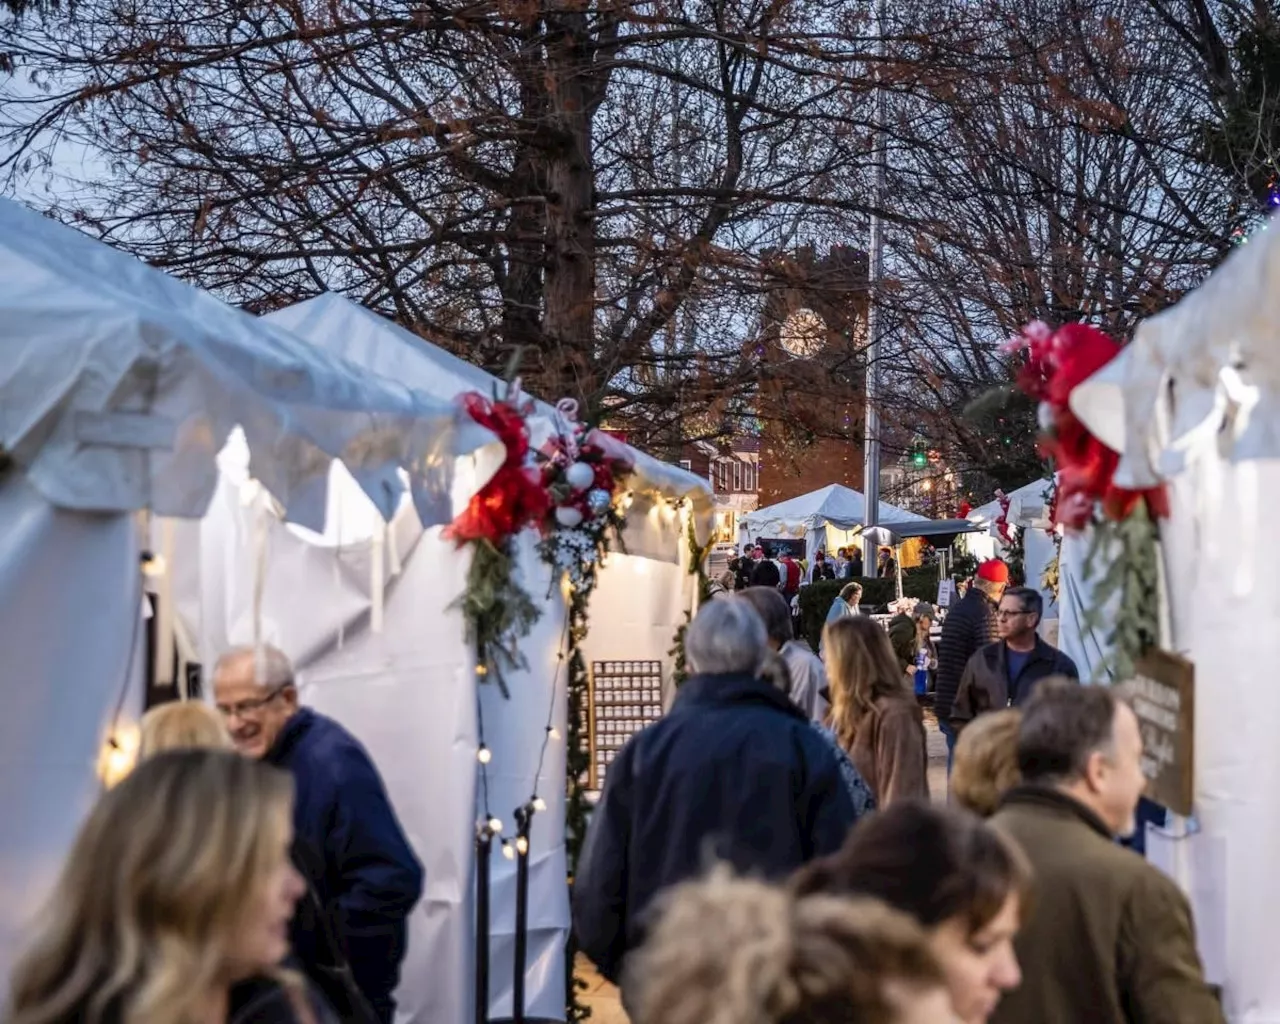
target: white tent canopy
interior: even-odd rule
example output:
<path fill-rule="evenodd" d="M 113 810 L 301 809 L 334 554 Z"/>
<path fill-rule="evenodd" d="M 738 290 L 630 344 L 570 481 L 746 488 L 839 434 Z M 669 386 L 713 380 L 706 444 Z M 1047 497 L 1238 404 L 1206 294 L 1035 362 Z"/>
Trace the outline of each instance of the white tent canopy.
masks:
<path fill-rule="evenodd" d="M 1192 900 L 1202 955 L 1210 981 L 1222 983 L 1227 1017 L 1236 1024 L 1280 1023 L 1280 980 L 1271 958 L 1280 912 L 1280 884 L 1273 867 L 1280 854 L 1280 815 L 1273 790 L 1280 764 L 1274 724 L 1280 716 L 1280 692 L 1267 669 L 1280 660 L 1280 592 L 1274 541 L 1263 532 L 1280 500 L 1280 232 L 1274 224 L 1237 249 L 1202 286 L 1171 308 L 1143 323 L 1124 353 L 1073 393 L 1070 406 L 1091 431 L 1122 454 L 1116 484 L 1144 488 L 1163 480 L 1169 488 L 1171 516 L 1160 524 L 1172 647 L 1196 665 L 1194 805 L 1199 830 L 1178 840 L 1149 832 L 1148 855 L 1174 873 Z"/>
<path fill-rule="evenodd" d="M 331 292 L 269 314 L 265 319 L 284 327 L 316 345 L 437 399 L 452 400 L 468 392 L 477 392 L 488 397 L 501 396 L 506 385 L 499 379 L 343 296 Z M 713 514 L 713 497 L 705 479 L 619 443 L 635 465 L 631 483 L 636 499 L 625 539 L 628 552 L 660 559 L 672 558 L 670 546 L 661 535 L 655 536 L 649 526 L 655 498 L 690 501 L 702 541 L 708 537 Z M 536 446 L 554 430 L 556 408 L 537 400 L 533 442 Z"/>
<path fill-rule="evenodd" d="M 1052 481 L 1046 478 L 1031 482 L 1007 493 L 1010 504 L 1008 516 L 1009 523 L 1020 526 L 1047 526 L 1047 502 L 1046 495 L 1052 486 Z M 967 518 L 976 525 L 991 526 L 994 534 L 994 525 L 1001 513 L 1001 502 L 997 499 L 972 510 Z"/>
<path fill-rule="evenodd" d="M 832 484 L 814 491 L 749 513 L 741 519 L 740 531 L 743 542 L 761 539 L 803 538 L 806 542 L 805 556 L 812 563 L 818 549 L 831 552 L 856 542 L 858 533 L 864 523 L 866 503 L 862 493 L 839 484 Z M 881 501 L 879 508 L 879 524 L 891 530 L 894 523 L 927 521 L 926 518 Z"/>
<path fill-rule="evenodd" d="M 339 458 L 384 517 L 393 514 L 403 490 L 401 471 L 406 469 L 419 515 L 426 524 L 449 521 L 453 457 L 497 441 L 472 423 L 457 423 L 456 410 L 390 377 L 377 377 L 80 233 L 7 200 L 0 200 L 0 275 L 4 315 L 0 328 L 0 444 L 26 471 L 29 480 L 53 505 L 72 509 L 120 512 L 146 508 L 165 516 L 197 517 L 205 511 L 217 481 L 215 458 L 234 427 L 241 426 L 249 442 L 252 473 L 284 507 L 291 520 L 321 529 L 330 462 Z"/>
<path fill-rule="evenodd" d="M 465 499 L 501 461 L 501 446 L 490 432 L 457 421 L 454 407 L 341 360 L 64 226 L 0 199 L 0 444 L 13 461 L 0 475 L 0 631 L 6 639 L 0 690 L 7 712 L 0 719 L 0 892 L 0 990 L 7 981 L 14 951 L 98 789 L 98 754 L 141 709 L 144 655 L 138 509 L 189 519 L 203 516 L 221 485 L 216 457 L 236 426 L 242 427 L 255 479 L 270 490 L 272 513 L 320 529 L 335 472 L 384 517 L 401 507 L 407 478 L 419 523 L 445 523 L 452 517 L 451 498 Z M 470 491 L 451 493 L 456 456 L 471 454 Z"/>

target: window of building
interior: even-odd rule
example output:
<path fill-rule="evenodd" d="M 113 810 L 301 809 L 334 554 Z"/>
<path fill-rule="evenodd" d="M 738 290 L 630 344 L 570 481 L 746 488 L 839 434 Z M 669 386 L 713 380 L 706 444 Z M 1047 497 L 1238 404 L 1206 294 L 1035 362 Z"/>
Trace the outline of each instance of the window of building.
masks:
<path fill-rule="evenodd" d="M 717 464 L 718 484 L 719 488 L 723 491 L 728 489 L 727 480 L 727 466 L 722 460 Z"/>
<path fill-rule="evenodd" d="M 742 463 L 735 460 L 733 467 L 733 491 L 740 491 L 743 489 L 742 470 Z"/>
<path fill-rule="evenodd" d="M 692 467 L 692 461 L 687 459 L 683 459 L 679 461 L 679 467 L 687 471 L 691 471 Z"/>
<path fill-rule="evenodd" d="M 755 477 L 755 464 L 748 462 L 744 464 L 743 477 L 743 490 L 747 492 L 753 492 L 756 490 Z"/>

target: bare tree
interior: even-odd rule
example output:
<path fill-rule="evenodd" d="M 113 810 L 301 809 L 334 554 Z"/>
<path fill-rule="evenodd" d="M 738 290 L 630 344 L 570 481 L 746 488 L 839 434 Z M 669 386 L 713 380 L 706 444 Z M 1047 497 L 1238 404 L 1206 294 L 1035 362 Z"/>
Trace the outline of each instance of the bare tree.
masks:
<path fill-rule="evenodd" d="M 834 0 L 679 0 L 671 4 L 505 0 L 374 3 L 370 0 L 78 0 L 74 16 L 9 47 L 18 72 L 46 85 L 49 94 L 10 96 L 0 115 L 10 168 L 18 172 L 69 138 L 102 153 L 115 169 L 115 180 L 90 189 L 75 216 L 108 240 L 259 311 L 334 288 L 494 370 L 523 347 L 526 377 L 546 395 L 573 394 L 614 416 L 680 432 L 677 421 L 692 409 L 716 432 L 755 391 L 762 370 L 751 341 L 773 273 L 769 253 L 805 240 L 824 245 L 860 235 L 867 133 L 860 112 L 869 81 L 858 9 Z"/>

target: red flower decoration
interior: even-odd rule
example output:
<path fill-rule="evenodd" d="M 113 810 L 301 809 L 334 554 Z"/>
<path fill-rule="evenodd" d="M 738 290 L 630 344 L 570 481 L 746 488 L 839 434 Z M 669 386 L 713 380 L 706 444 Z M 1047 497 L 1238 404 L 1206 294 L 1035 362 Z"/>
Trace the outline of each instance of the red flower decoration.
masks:
<path fill-rule="evenodd" d="M 1025 393 L 1048 406 L 1052 431 L 1038 438 L 1041 452 L 1056 462 L 1060 478 L 1052 512 L 1055 522 L 1077 530 L 1088 524 L 1095 504 L 1101 503 L 1105 515 L 1116 520 L 1129 516 L 1139 500 L 1146 500 L 1151 514 L 1160 518 L 1168 515 L 1167 495 L 1162 487 L 1146 491 L 1132 491 L 1114 486 L 1113 480 L 1120 457 L 1096 438 L 1069 408 L 1070 393 L 1119 354 L 1121 346 L 1103 332 L 1086 324 L 1072 323 L 1049 334 L 1043 324 L 1030 325 L 1009 349 L 1026 351 L 1028 359 L 1018 374 L 1018 384 Z"/>
<path fill-rule="evenodd" d="M 518 409 L 508 403 L 492 401 L 475 392 L 464 397 L 464 407 L 475 422 L 493 431 L 504 444 L 506 451 L 504 462 L 492 478 L 471 499 L 467 507 L 446 530 L 446 536 L 460 544 L 482 539 L 498 545 L 530 524 L 540 524 L 551 509 L 551 500 L 538 470 L 524 466 L 529 450 L 529 436 L 524 417 Z"/>

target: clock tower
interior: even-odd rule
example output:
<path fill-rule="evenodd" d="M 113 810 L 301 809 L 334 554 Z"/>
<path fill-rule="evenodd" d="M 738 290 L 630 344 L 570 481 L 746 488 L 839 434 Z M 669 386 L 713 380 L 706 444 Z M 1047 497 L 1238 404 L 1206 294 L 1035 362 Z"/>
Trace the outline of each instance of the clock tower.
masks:
<path fill-rule="evenodd" d="M 760 506 L 776 503 L 836 482 L 862 491 L 866 316 L 868 303 L 866 254 L 849 247 L 837 246 L 821 258 L 810 246 L 789 254 L 775 254 L 770 269 L 776 285 L 767 295 L 757 347 L 760 369 L 760 397 L 757 415 L 761 425 Z"/>

